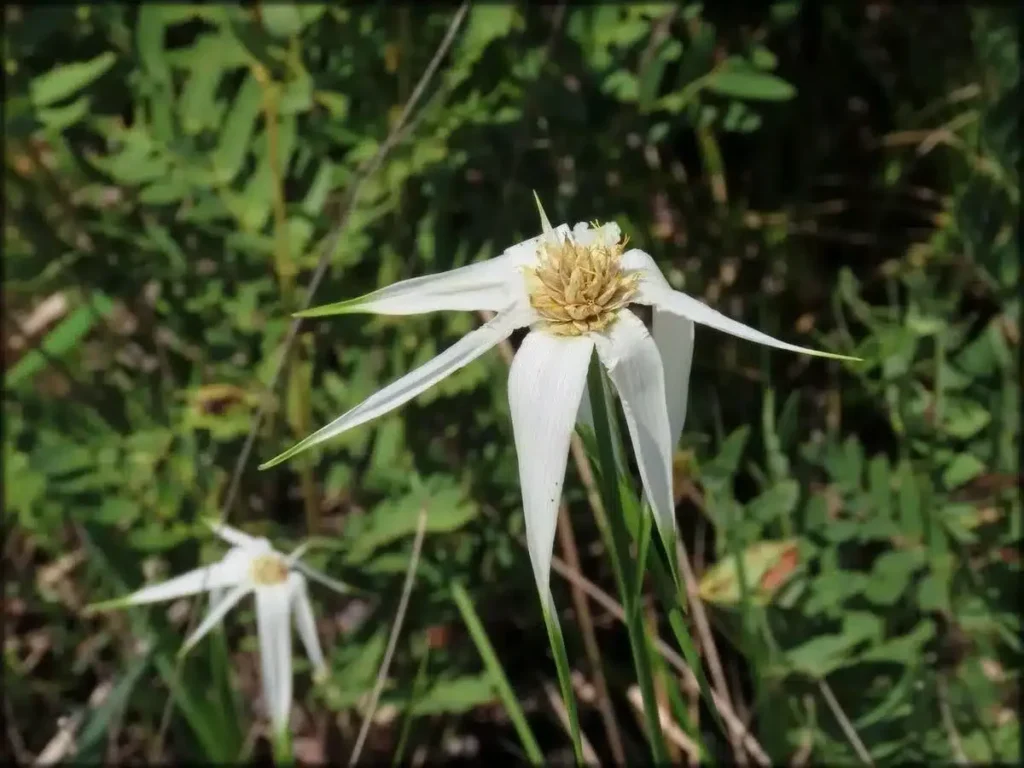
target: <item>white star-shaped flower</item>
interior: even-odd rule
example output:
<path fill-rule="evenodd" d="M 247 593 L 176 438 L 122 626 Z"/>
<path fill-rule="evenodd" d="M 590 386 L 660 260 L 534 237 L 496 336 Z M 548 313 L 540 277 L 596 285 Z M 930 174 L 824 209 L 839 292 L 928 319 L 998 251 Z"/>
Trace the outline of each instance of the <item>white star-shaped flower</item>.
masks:
<path fill-rule="evenodd" d="M 199 625 L 184 643 L 180 653 L 185 654 L 216 625 L 245 596 L 252 592 L 255 599 L 264 701 L 276 733 L 281 735 L 287 727 L 292 700 L 292 656 L 291 619 L 294 614 L 295 625 L 313 667 L 315 680 L 326 676 L 326 668 L 303 575 L 297 569 L 304 546 L 287 555 L 276 551 L 266 538 L 254 537 L 223 524 L 211 523 L 214 532 L 233 546 L 220 561 L 188 572 L 164 582 L 143 588 L 126 597 L 91 606 L 92 610 L 160 602 L 197 594 L 205 591 L 211 594 L 209 610 Z M 306 566 L 302 569 L 317 578 L 332 582 Z"/>
<path fill-rule="evenodd" d="M 589 363 L 595 349 L 622 403 L 646 498 L 653 508 L 658 529 L 666 541 L 674 541 L 675 527 L 671 462 L 685 419 L 695 324 L 706 325 L 744 339 L 790 351 L 843 359 L 853 359 L 786 343 L 729 318 L 669 285 L 650 255 L 639 249 L 628 250 L 616 223 L 551 227 L 541 208 L 543 234 L 510 247 L 495 258 L 439 274 L 405 280 L 356 299 L 311 309 L 299 315 L 309 317 L 362 312 L 390 315 L 408 315 L 444 310 L 492 310 L 496 316 L 420 367 L 387 386 L 260 468 L 272 466 L 402 405 L 443 378 L 460 369 L 524 326 L 531 329 L 517 352 L 509 373 L 508 388 L 531 561 L 541 598 L 547 602 L 555 526 L 574 422 L 590 420 L 585 390 Z M 653 306 L 653 332 L 628 307 L 633 304 Z"/>

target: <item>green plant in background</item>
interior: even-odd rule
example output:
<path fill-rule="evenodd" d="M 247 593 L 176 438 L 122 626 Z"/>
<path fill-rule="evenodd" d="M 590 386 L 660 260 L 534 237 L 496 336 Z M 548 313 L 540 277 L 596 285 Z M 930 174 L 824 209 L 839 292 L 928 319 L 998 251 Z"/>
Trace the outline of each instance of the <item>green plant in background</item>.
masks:
<path fill-rule="evenodd" d="M 607 761 L 644 759 L 659 732 L 670 759 L 820 762 L 1018 760 L 1018 720 L 1009 701 L 1018 685 L 1019 403 L 1019 62 L 1010 20 L 999 12 L 778 2 L 741 18 L 709 5 L 477 6 L 457 18 L 451 9 L 356 9 L 300 5 L 5 8 L 5 461 L 8 751 L 19 760 L 244 759 L 267 748 L 251 705 L 259 686 L 255 646 L 229 623 L 175 666 L 188 606 L 73 620 L 87 603 L 211 560 L 200 525 L 231 498 L 230 519 L 254 535 L 314 542 L 305 559 L 357 588 L 343 599 L 324 594 L 318 605 L 330 685 L 295 691 L 295 757 L 312 762 L 343 759 L 367 710 L 422 507 L 428 511 L 415 595 L 380 696 L 366 753 L 401 758 L 515 751 L 555 759 L 572 745 L 570 723 L 548 705 L 545 631 L 527 606 L 535 589 L 524 556 L 516 458 L 501 360 L 482 357 L 365 430 L 352 430 L 273 473 L 233 472 L 254 421 L 258 454 L 272 456 L 474 330 L 470 313 L 307 321 L 291 343 L 289 317 L 308 303 L 307 286 L 324 258 L 319 303 L 483 261 L 535 232 L 528 191 L 537 188 L 561 221 L 592 212 L 634 234 L 672 286 L 772 335 L 863 357 L 852 367 L 751 353 L 722 335 L 694 355 L 686 434 L 672 464 L 679 531 L 711 620 L 674 590 L 667 553 L 634 493 L 617 415 L 599 446 L 586 429 L 567 476 L 556 556 L 554 589 L 578 711 L 579 747 Z M 449 32 L 452 43 L 423 90 L 416 87 Z M 604 468 L 622 460 L 619 499 Z M 78 752 L 72 757 L 56 723 L 64 716 Z M 636 725 L 629 718 L 633 702 L 649 705 Z"/>

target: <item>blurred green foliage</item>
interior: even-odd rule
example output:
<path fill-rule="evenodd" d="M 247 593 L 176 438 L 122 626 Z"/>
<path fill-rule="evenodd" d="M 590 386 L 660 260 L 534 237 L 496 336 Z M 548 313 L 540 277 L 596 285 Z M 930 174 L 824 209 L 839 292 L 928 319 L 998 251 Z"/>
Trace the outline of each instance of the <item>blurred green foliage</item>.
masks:
<path fill-rule="evenodd" d="M 808 361 L 698 330 L 689 419 L 677 462 L 683 535 L 707 573 L 702 587 L 757 735 L 776 762 L 807 750 L 814 763 L 852 762 L 857 752 L 821 692 L 824 680 L 874 762 L 1018 760 L 1019 576 L 1020 325 L 1019 58 L 1010 12 L 872 3 L 825 7 L 788 0 L 737 16 L 698 3 L 523 7 L 475 5 L 410 123 L 364 192 L 334 253 L 316 303 L 342 300 L 397 280 L 465 265 L 536 233 L 531 191 L 536 188 L 555 220 L 613 219 L 660 263 L 672 284 L 778 336 L 864 357 L 863 365 Z M 466 584 L 548 755 L 569 742 L 543 705 L 542 679 L 554 675 L 522 540 L 516 467 L 500 356 L 488 355 L 382 420 L 263 475 L 254 466 L 427 359 L 479 322 L 475 316 L 347 317 L 305 323 L 280 388 L 268 389 L 290 320 L 362 165 L 377 151 L 448 27 L 454 9 L 391 4 L 5 6 L 4 458 L 7 751 L 21 759 L 40 753 L 68 714 L 79 717 L 78 758 L 132 759 L 152 755 L 228 760 L 250 753 L 256 669 L 241 621 L 194 653 L 177 676 L 173 654 L 188 617 L 158 608 L 121 617 L 82 618 L 81 606 L 213 556 L 201 518 L 218 515 L 235 461 L 258 408 L 269 407 L 231 522 L 288 541 L 317 538 L 308 561 L 361 589 L 345 599 L 313 586 L 333 675 L 326 689 L 301 692 L 296 727 L 338 760 L 353 738 L 351 712 L 373 685 L 421 505 L 429 504 L 430 520 L 412 608 L 383 700 L 411 722 L 410 741 L 440 751 L 449 732 L 474 735 L 483 750 L 508 751 L 514 733 L 448 592 L 453 578 Z M 566 489 L 587 577 L 610 582 L 580 485 L 571 477 Z M 630 664 L 621 625 L 599 628 L 616 705 L 625 714 Z M 591 706 L 582 725 L 602 755 L 607 745 Z M 571 654 L 585 668 L 575 621 L 563 619 Z M 398 725 L 381 725 L 380 754 L 393 750 Z M 629 754 L 643 756 L 643 735 L 629 724 Z M 729 747 L 703 717 L 704 729 L 724 759 Z M 166 736 L 160 721 L 169 694 L 174 705 Z"/>

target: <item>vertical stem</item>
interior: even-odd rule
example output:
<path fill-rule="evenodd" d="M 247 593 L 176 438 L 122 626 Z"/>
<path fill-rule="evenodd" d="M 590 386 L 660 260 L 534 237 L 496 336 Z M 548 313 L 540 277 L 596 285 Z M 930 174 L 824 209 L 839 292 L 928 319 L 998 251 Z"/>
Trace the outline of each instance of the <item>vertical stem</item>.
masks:
<path fill-rule="evenodd" d="M 293 765 L 295 761 L 293 756 L 290 733 L 285 729 L 280 732 L 275 733 L 272 742 L 274 763 L 278 765 Z"/>
<path fill-rule="evenodd" d="M 534 765 L 542 765 L 544 761 L 543 754 L 530 728 L 518 699 L 513 691 L 503 668 L 480 620 L 469 594 L 459 582 L 451 582 L 450 587 L 452 597 L 461 615 L 469 633 L 480 655 L 484 665 L 518 735 L 529 762 Z"/>
<path fill-rule="evenodd" d="M 561 627 L 549 591 L 547 596 L 542 598 L 542 611 L 556 665 L 556 669 L 563 698 L 566 705 L 569 722 L 570 736 L 577 765 L 584 765 L 584 752 L 579 725 L 577 701 L 572 685 L 570 668 Z"/>
<path fill-rule="evenodd" d="M 625 569 L 629 556 L 629 535 L 626 528 L 619 490 L 609 411 L 605 397 L 604 374 L 595 356 L 588 373 L 588 385 L 592 407 L 600 468 L 599 479 L 606 512 L 606 520 L 611 541 L 610 554 L 622 597 L 628 633 L 640 688 L 654 762 L 667 765 L 669 757 L 662 730 L 655 697 L 649 648 L 639 600 L 635 599 L 632 584 Z"/>

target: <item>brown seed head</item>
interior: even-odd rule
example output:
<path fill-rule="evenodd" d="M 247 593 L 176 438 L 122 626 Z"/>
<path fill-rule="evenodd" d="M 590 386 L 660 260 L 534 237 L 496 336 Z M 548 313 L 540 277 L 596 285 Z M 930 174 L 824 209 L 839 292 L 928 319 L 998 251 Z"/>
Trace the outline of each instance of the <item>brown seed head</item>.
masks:
<path fill-rule="evenodd" d="M 250 576 L 255 583 L 260 586 L 270 586 L 286 582 L 288 575 L 288 566 L 282 558 L 275 554 L 263 554 L 254 558 L 250 566 Z"/>
<path fill-rule="evenodd" d="M 603 233 L 591 230 L 583 245 L 571 236 L 560 242 L 554 237 L 542 241 L 536 267 L 527 268 L 525 273 L 531 305 L 545 321 L 546 329 L 555 335 L 574 336 L 604 330 L 615 318 L 619 310 L 626 306 L 636 291 L 640 274 L 624 274 L 619 264 L 627 240 L 609 245 Z"/>

